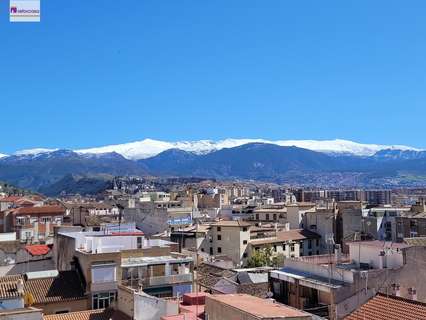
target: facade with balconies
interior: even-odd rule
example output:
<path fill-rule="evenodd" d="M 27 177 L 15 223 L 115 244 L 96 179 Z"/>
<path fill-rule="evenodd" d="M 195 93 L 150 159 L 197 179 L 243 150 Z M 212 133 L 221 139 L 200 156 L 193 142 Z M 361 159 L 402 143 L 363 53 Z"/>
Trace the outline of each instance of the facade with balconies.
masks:
<path fill-rule="evenodd" d="M 86 284 L 86 291 L 92 296 L 92 308 L 107 308 L 116 299 L 118 285 L 122 284 L 137 289 L 141 289 L 152 295 L 162 297 L 176 297 L 192 290 L 192 282 L 193 258 L 177 253 L 177 244 L 168 241 L 157 239 L 146 239 L 143 233 L 136 229 L 128 228 L 119 232 L 108 230 L 93 232 L 58 232 L 55 238 L 55 260 L 58 270 L 68 269 L 72 265 L 81 272 Z"/>

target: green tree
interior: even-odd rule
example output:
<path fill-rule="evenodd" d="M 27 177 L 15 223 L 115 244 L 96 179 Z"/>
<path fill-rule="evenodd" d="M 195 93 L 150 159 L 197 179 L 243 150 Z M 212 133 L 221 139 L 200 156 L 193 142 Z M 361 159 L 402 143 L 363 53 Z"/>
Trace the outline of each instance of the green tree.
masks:
<path fill-rule="evenodd" d="M 256 251 L 249 257 L 248 262 L 248 267 L 252 268 L 257 267 L 272 266 L 273 260 L 273 253 L 271 247 L 267 247 Z"/>

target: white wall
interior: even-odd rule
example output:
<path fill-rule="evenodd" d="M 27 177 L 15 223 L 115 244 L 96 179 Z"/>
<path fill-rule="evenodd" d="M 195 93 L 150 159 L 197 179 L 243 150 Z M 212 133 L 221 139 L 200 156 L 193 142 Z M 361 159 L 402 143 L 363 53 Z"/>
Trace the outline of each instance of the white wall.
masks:
<path fill-rule="evenodd" d="M 177 303 L 172 301 L 166 301 L 166 300 L 150 296 L 144 293 L 135 293 L 134 298 L 134 320 L 157 320 L 164 316 L 168 316 L 177 315 L 179 312 L 179 308 Z"/>
<path fill-rule="evenodd" d="M 0 233 L 0 241 L 15 241 L 16 239 L 16 233 L 14 232 L 10 232 L 8 233 Z"/>
<path fill-rule="evenodd" d="M 382 248 L 373 246 L 369 246 L 356 243 L 350 243 L 350 259 L 356 262 L 357 264 L 362 263 L 366 263 L 370 264 L 374 268 L 379 269 L 383 267 L 381 260 L 380 251 L 386 251 L 387 253 L 385 257 L 386 263 L 387 268 L 394 269 L 398 268 L 403 266 L 403 255 L 401 250 L 394 249 L 388 250 L 386 248 Z"/>

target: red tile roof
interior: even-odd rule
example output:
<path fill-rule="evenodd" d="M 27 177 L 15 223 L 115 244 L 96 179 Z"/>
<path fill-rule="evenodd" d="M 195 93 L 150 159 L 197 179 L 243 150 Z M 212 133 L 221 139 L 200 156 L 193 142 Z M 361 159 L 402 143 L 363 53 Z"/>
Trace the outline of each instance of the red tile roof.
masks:
<path fill-rule="evenodd" d="M 28 245 L 24 248 L 33 256 L 39 256 L 47 254 L 50 250 L 50 248 L 46 245 Z"/>
<path fill-rule="evenodd" d="M 24 291 L 33 295 L 35 301 L 35 305 L 54 302 L 61 302 L 79 300 L 87 299 L 82 283 L 76 271 L 61 271 L 57 277 L 52 277 L 32 279 L 28 279 L 24 284 Z"/>
<path fill-rule="evenodd" d="M 348 316 L 343 319 L 348 320 L 426 320 L 426 303 L 419 302 L 395 296 L 388 296 L 380 293 L 377 295 Z"/>
<path fill-rule="evenodd" d="M 24 207 L 18 208 L 13 211 L 13 213 L 17 215 L 24 214 L 28 215 L 35 214 L 63 214 L 65 213 L 65 209 L 63 207 L 59 206 L 38 206 L 34 207 Z"/>
<path fill-rule="evenodd" d="M 1 197 L 0 202 L 14 202 L 22 198 L 21 196 L 9 196 L 7 197 L 2 198 Z"/>
<path fill-rule="evenodd" d="M 208 308 L 209 304 L 212 301 L 220 305 L 225 305 L 238 310 L 242 313 L 248 314 L 248 318 L 265 319 L 270 319 L 274 318 L 281 319 L 288 318 L 307 319 L 311 319 L 311 315 L 297 309 L 281 304 L 270 301 L 272 300 L 263 299 L 245 294 L 222 294 L 220 295 L 211 295 L 206 297 L 206 307 Z"/>

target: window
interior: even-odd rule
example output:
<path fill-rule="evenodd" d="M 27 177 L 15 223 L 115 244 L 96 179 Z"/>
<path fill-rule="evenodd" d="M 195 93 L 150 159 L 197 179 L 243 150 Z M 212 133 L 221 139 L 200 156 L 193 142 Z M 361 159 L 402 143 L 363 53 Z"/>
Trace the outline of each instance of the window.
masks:
<path fill-rule="evenodd" d="M 273 220 L 276 221 L 277 219 L 277 215 L 275 214 L 273 214 Z"/>
<path fill-rule="evenodd" d="M 316 245 L 318 248 L 319 244 L 319 239 L 316 239 Z"/>
<path fill-rule="evenodd" d="M 201 248 L 201 252 L 204 252 L 204 248 Z"/>
<path fill-rule="evenodd" d="M 55 314 L 60 314 L 69 313 L 69 310 L 59 310 L 61 311 L 56 311 Z"/>
<path fill-rule="evenodd" d="M 255 216 L 256 218 L 254 219 L 259 220 L 259 214 L 256 214 Z"/>
<path fill-rule="evenodd" d="M 312 240 L 309 239 L 308 242 L 308 249 L 312 249 Z"/>
<path fill-rule="evenodd" d="M 104 264 L 92 265 L 91 272 L 92 278 L 92 282 L 94 283 L 98 283 L 115 282 L 116 280 L 116 265 L 111 263 L 109 264 Z"/>
<path fill-rule="evenodd" d="M 16 224 L 19 225 L 25 225 L 26 221 L 26 218 L 24 217 L 17 217 L 16 220 Z"/>
<path fill-rule="evenodd" d="M 220 232 L 221 231 L 221 227 L 217 227 L 217 232 Z"/>
<path fill-rule="evenodd" d="M 105 292 L 103 293 L 97 293 L 93 295 L 92 301 L 92 305 L 93 309 L 101 309 L 108 308 L 110 305 L 115 299 L 115 292 Z"/>
<path fill-rule="evenodd" d="M 243 258 L 247 258 L 247 253 L 243 253 Z"/>
<path fill-rule="evenodd" d="M 209 249 L 210 255 L 213 255 L 213 247 L 210 247 L 210 251 Z"/>
<path fill-rule="evenodd" d="M 293 244 L 291 244 L 290 247 L 291 252 L 294 252 L 295 250 L 295 245 Z"/>
<path fill-rule="evenodd" d="M 277 246 L 275 244 L 274 246 L 273 249 L 274 247 L 274 252 L 277 252 Z"/>
<path fill-rule="evenodd" d="M 243 245 L 245 245 L 249 242 L 247 240 L 243 240 Z"/>
<path fill-rule="evenodd" d="M 265 220 L 268 221 L 269 221 L 269 214 L 266 214 L 265 216 Z"/>
<path fill-rule="evenodd" d="M 217 240 L 220 241 L 221 239 L 221 235 L 217 235 Z"/>
<path fill-rule="evenodd" d="M 247 227 L 243 227 L 242 231 L 245 232 L 247 232 Z"/>
<path fill-rule="evenodd" d="M 222 253 L 222 251 L 221 247 L 218 247 L 217 250 L 218 253 Z"/>
<path fill-rule="evenodd" d="M 46 223 L 51 222 L 51 218 L 49 217 L 41 217 L 41 223 Z"/>
<path fill-rule="evenodd" d="M 143 240 L 142 242 L 143 238 L 141 237 L 137 237 L 137 248 L 140 249 L 142 248 L 142 244 Z"/>

